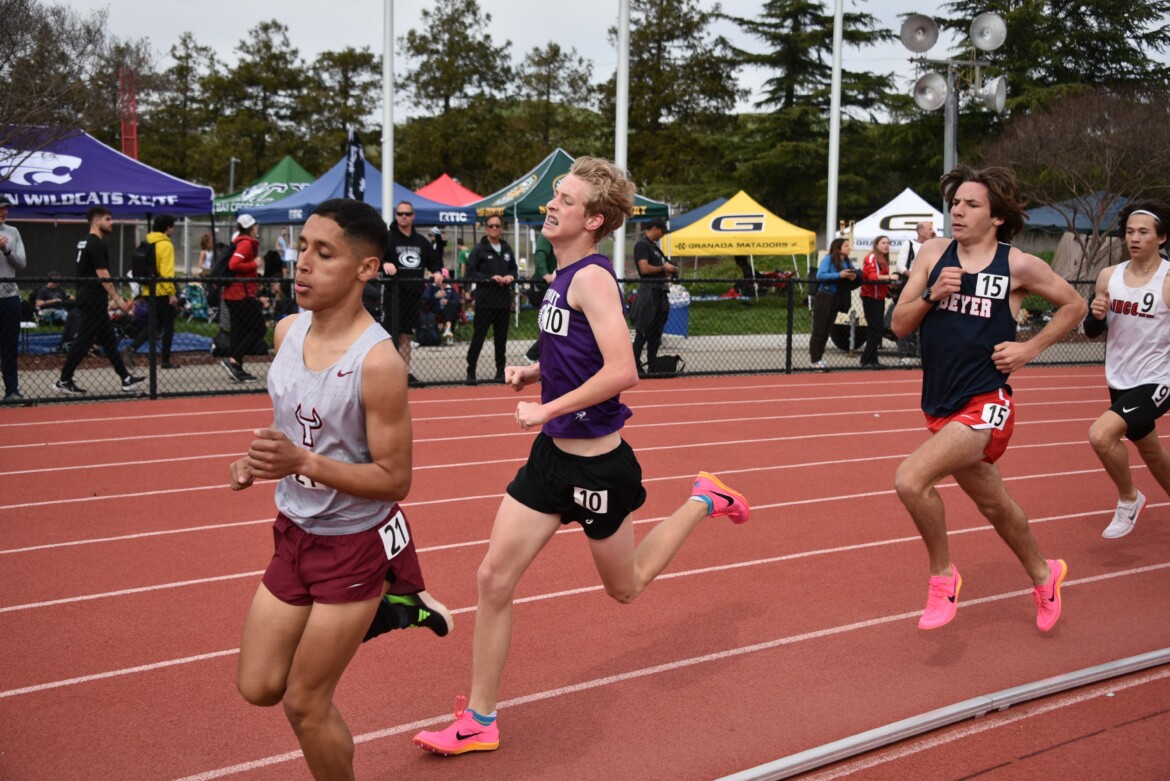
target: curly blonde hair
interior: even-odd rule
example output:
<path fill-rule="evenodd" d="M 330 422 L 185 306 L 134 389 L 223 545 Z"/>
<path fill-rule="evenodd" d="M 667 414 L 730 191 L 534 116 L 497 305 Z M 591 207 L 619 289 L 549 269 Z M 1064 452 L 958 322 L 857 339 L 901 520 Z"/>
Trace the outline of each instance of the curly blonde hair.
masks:
<path fill-rule="evenodd" d="M 599 241 L 613 231 L 632 215 L 636 187 L 627 172 L 609 160 L 592 157 L 578 157 L 568 172 L 589 184 L 589 194 L 584 205 L 585 217 L 601 214 L 604 218 L 603 225 L 593 233 L 594 239 Z"/>

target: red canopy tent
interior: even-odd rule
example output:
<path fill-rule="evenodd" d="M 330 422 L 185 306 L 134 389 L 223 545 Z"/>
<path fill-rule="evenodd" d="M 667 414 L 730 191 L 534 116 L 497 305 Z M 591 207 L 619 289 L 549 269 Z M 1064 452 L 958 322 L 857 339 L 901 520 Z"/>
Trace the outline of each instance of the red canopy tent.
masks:
<path fill-rule="evenodd" d="M 464 186 L 444 172 L 441 176 L 416 191 L 419 195 L 437 202 L 457 206 L 464 206 L 482 200 L 483 196 L 479 195 Z"/>

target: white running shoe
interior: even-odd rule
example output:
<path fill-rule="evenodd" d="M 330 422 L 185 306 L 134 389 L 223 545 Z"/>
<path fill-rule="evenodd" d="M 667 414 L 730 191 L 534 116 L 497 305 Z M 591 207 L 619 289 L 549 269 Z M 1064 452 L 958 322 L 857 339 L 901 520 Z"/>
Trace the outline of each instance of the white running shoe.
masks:
<path fill-rule="evenodd" d="M 1137 498 L 1133 503 L 1126 504 L 1119 501 L 1112 520 L 1102 534 L 1103 538 L 1112 539 L 1123 537 L 1132 532 L 1138 517 L 1146 502 L 1146 497 L 1139 490 Z"/>

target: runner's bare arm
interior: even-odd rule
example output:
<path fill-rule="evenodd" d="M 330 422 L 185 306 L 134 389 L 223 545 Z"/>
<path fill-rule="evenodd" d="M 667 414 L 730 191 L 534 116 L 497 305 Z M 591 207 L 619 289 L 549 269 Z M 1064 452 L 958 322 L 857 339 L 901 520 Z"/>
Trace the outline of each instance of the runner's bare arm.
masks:
<path fill-rule="evenodd" d="M 922 295 L 925 290 L 931 271 L 948 245 L 948 241 L 943 239 L 933 239 L 922 244 L 900 296 L 892 317 L 891 328 L 897 336 L 902 337 L 914 332 L 933 305 L 922 300 Z M 940 274 L 940 278 L 932 288 L 932 297 L 934 301 L 940 300 L 958 289 L 950 290 L 951 282 L 943 279 Z"/>
<path fill-rule="evenodd" d="M 1037 295 L 1058 308 L 1043 329 L 1026 342 L 1003 342 L 995 347 L 992 358 L 997 368 L 1004 373 L 1016 372 L 1045 349 L 1071 332 L 1085 316 L 1087 309 L 1085 302 L 1070 284 L 1052 270 L 1050 266 L 1038 257 L 1013 249 L 1009 257 L 1014 295 L 1023 290 Z"/>

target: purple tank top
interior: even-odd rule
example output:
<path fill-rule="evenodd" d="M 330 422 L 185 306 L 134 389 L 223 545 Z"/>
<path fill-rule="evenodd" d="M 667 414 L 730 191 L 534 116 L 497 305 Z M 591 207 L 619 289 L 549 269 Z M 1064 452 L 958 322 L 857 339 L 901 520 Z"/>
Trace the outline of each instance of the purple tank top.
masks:
<path fill-rule="evenodd" d="M 558 270 L 541 304 L 539 319 L 541 346 L 540 358 L 542 403 L 547 403 L 570 392 L 583 384 L 602 368 L 603 359 L 587 318 L 582 312 L 572 309 L 567 302 L 567 294 L 573 278 L 578 271 L 591 265 L 599 266 L 608 272 L 617 287 L 617 280 L 611 262 L 604 255 L 594 254 Z M 557 417 L 544 424 L 542 432 L 551 437 L 588 439 L 601 437 L 620 429 L 632 413 L 616 396 L 584 409 Z"/>

